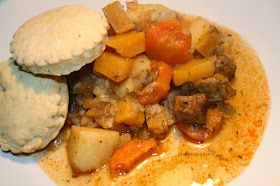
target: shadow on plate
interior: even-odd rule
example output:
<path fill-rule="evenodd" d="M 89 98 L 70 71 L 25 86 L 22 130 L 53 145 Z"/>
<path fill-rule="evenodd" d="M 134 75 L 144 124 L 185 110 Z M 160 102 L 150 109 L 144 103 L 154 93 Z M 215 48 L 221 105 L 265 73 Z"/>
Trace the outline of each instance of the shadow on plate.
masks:
<path fill-rule="evenodd" d="M 35 162 L 30 154 L 14 154 L 10 152 L 3 152 L 0 147 L 0 162 L 2 158 L 3 159 L 8 159 L 13 162 L 24 164 L 34 164 L 37 162 Z"/>

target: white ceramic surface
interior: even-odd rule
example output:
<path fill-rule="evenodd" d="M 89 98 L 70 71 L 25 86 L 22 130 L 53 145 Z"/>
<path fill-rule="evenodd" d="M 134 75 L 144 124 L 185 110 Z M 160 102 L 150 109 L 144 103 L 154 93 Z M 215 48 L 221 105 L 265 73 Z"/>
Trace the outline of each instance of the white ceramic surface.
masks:
<path fill-rule="evenodd" d="M 244 173 L 229 185 L 280 185 L 278 179 L 280 175 L 280 148 L 278 136 L 278 132 L 280 132 L 280 120 L 278 114 L 280 110 L 280 97 L 276 96 L 280 94 L 280 88 L 279 84 L 280 76 L 280 63 L 278 55 L 280 52 L 280 22 L 280 0 L 245 0 L 229 0 L 225 1 L 219 0 L 151 0 L 139 1 L 142 3 L 161 3 L 170 8 L 184 12 L 200 15 L 206 18 L 222 24 L 234 30 L 248 40 L 257 52 L 265 67 L 269 80 L 272 97 L 272 107 L 271 114 L 267 129 L 262 143 L 253 160 L 250 165 Z M 17 28 L 33 16 L 50 9 L 69 4 L 82 4 L 100 11 L 105 4 L 113 1 L 109 0 L 100 1 L 96 0 L 50 0 L 46 1 L 40 0 L 0 0 L 0 61 L 6 60 L 11 56 L 9 52 L 9 45 Z M 3 153 L 0 149 L 0 185 L 54 185 L 32 159 L 31 157 L 20 157 L 12 155 L 9 153 Z"/>

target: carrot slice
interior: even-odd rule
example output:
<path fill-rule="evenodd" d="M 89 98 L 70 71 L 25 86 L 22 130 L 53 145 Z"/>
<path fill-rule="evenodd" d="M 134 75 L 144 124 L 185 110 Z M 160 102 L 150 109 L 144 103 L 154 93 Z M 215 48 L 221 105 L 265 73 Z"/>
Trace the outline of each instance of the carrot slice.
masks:
<path fill-rule="evenodd" d="M 153 104 L 157 103 L 162 99 L 164 99 L 167 95 L 170 88 L 170 84 L 172 75 L 172 69 L 167 63 L 161 62 L 156 62 L 156 65 L 158 69 L 158 77 L 156 80 L 156 82 L 155 87 L 154 87 L 152 92 L 151 92 L 148 90 L 142 94 L 138 94 L 137 97 L 138 101 L 143 105 Z"/>
<path fill-rule="evenodd" d="M 135 164 L 148 154 L 150 150 L 156 147 L 157 147 L 157 145 L 156 141 L 151 139 L 149 140 L 141 140 L 136 138 L 126 144 L 117 150 L 115 152 L 111 158 L 110 163 L 110 169 L 111 173 L 113 176 L 122 175 L 126 173 L 132 168 L 133 168 Z"/>
<path fill-rule="evenodd" d="M 170 20 L 171 21 L 159 22 L 154 24 L 149 28 L 147 29 L 146 34 L 146 52 L 149 57 L 155 60 L 161 60 L 171 65 L 181 64 L 187 61 L 191 56 L 191 35 L 189 29 L 185 27 L 182 23 L 176 21 Z"/>

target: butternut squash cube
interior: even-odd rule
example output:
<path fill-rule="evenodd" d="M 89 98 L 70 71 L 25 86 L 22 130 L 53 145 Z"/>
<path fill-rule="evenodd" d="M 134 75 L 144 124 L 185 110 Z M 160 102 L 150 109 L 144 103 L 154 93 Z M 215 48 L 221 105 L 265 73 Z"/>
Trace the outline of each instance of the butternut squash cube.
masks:
<path fill-rule="evenodd" d="M 120 82 L 127 78 L 129 76 L 133 63 L 134 60 L 129 58 L 125 58 L 113 53 L 109 52 L 103 52 L 100 56 L 100 57 L 95 60 L 93 70 L 94 68 L 94 71 L 98 72 L 104 75 L 115 82 Z"/>
<path fill-rule="evenodd" d="M 136 98 L 130 95 L 128 95 L 123 98 L 117 101 L 117 110 L 115 116 L 116 121 L 120 123 L 126 123 L 124 124 L 135 126 L 142 127 L 143 124 L 145 120 L 144 111 L 144 109 L 142 105 L 138 102 Z"/>
<path fill-rule="evenodd" d="M 214 74 L 215 70 L 215 65 L 216 57 L 214 56 L 210 56 L 212 57 L 209 57 L 201 59 L 192 59 L 181 65 L 179 65 L 173 68 L 173 75 L 172 79 L 175 86 L 179 86 L 187 82 L 193 82 L 200 79 L 212 76 Z"/>
<path fill-rule="evenodd" d="M 125 34 L 109 37 L 108 41 L 106 42 L 107 46 L 111 47 L 115 49 L 117 53 L 124 57 L 133 57 L 145 51 L 145 37 L 144 32 L 131 32 Z"/>
<path fill-rule="evenodd" d="M 117 34 L 122 34 L 129 31 L 133 30 L 135 27 L 135 26 L 131 20 L 127 17 L 126 13 L 123 8 L 119 1 L 116 1 L 107 5 L 102 9 L 106 18 L 107 18 L 110 24 L 113 28 Z"/>

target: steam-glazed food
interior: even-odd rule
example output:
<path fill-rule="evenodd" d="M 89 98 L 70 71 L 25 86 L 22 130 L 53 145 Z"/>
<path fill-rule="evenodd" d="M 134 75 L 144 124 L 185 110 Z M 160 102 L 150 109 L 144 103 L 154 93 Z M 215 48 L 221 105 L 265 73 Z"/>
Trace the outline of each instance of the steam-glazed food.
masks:
<path fill-rule="evenodd" d="M 56 183 L 61 184 L 92 184 L 106 185 L 113 184 L 117 185 L 178 184 L 212 183 L 218 185 L 227 183 L 242 172 L 249 163 L 262 137 L 270 106 L 269 91 L 265 74 L 258 58 L 246 42 L 234 32 L 200 17 L 180 14 L 161 5 L 151 5 L 128 2 L 126 13 L 120 3 L 116 1 L 107 5 L 102 9 L 111 27 L 108 31 L 109 35 L 105 51 L 95 60 L 78 71 L 67 76 L 70 94 L 69 113 L 65 130 L 49 149 L 39 154 L 42 167 Z M 100 149 L 104 154 L 96 154 Z M 53 169 L 60 171 L 53 173 Z M 108 144 L 105 149 L 104 143 Z"/>
<path fill-rule="evenodd" d="M 55 138 L 64 124 L 67 116 L 68 100 L 68 91 L 65 77 L 37 76 L 22 70 L 12 59 L 0 63 L 0 118 L 0 145 L 2 150 L 7 151 L 11 151 L 14 153 L 18 153 L 22 152 L 26 153 L 30 153 L 43 148 L 50 143 L 49 142 Z"/>
<path fill-rule="evenodd" d="M 26 70 L 35 74 L 44 74 L 60 76 L 68 74 L 79 69 L 86 64 L 90 63 L 101 54 L 105 47 L 105 42 L 107 38 L 107 32 L 108 24 L 106 20 L 99 12 L 81 5 L 70 5 L 48 11 L 32 18 L 19 28 L 15 34 L 9 51 L 13 54 L 13 59 Z"/>
<path fill-rule="evenodd" d="M 110 185 L 142 185 L 166 183 L 171 185 L 182 184 L 186 185 L 211 182 L 215 185 L 225 184 L 241 173 L 249 163 L 262 137 L 270 106 L 270 99 L 266 76 L 258 58 L 248 44 L 238 35 L 230 30 L 201 17 L 178 13 L 161 5 L 142 5 L 135 2 L 127 2 L 127 12 L 120 3 L 116 1 L 107 5 L 102 9 L 111 27 L 108 30 L 108 38 L 105 51 L 101 51 L 96 59 L 91 58 L 90 62 L 79 70 L 66 76 L 69 89 L 69 110 L 64 129 L 49 147 L 38 153 L 42 167 L 57 184 L 85 185 L 89 184 Z M 48 12 L 63 12 L 67 10 L 69 25 L 75 34 L 71 35 L 68 45 L 75 46 L 80 43 L 76 39 L 77 33 L 83 32 L 88 22 L 95 22 L 88 18 L 81 27 L 75 20 L 72 25 L 71 19 L 81 18 L 84 9 L 77 5 L 59 8 Z M 54 16 L 47 16 L 47 28 L 55 22 Z M 53 55 L 52 52 L 34 49 L 34 53 Z M 50 29 L 47 36 L 59 37 L 56 30 Z M 18 37 L 16 33 L 11 49 L 15 57 L 13 49 Z M 106 39 L 106 31 L 100 31 L 101 38 Z M 55 52 L 64 51 L 64 48 L 57 48 Z M 33 37 L 30 31 L 29 39 L 34 42 Z M 45 67 L 51 72 L 51 64 Z M 17 58 L 19 65 L 24 59 Z M 101 24 L 103 29 L 107 28 L 107 24 Z M 43 18 L 50 13 L 43 13 Z M 68 73 L 51 73 L 57 75 Z M 68 72 L 75 70 L 71 67 Z M 86 15 L 93 11 L 88 10 Z M 33 21 L 33 27 L 37 27 Z"/>

